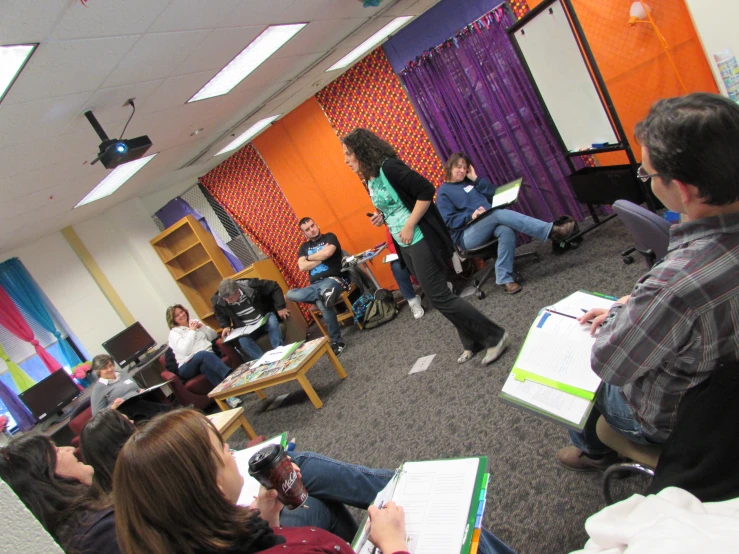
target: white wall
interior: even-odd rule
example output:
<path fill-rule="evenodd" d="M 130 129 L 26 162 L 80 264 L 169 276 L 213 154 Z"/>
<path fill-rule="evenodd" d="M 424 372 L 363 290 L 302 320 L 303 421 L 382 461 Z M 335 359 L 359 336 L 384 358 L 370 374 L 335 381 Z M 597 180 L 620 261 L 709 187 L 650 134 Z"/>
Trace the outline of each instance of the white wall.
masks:
<path fill-rule="evenodd" d="M 685 0 L 691 14 L 696 28 L 715 78 L 720 87 L 722 94 L 726 95 L 726 90 L 712 55 L 732 47 L 735 56 L 739 59 L 739 2 L 735 0 Z"/>
<path fill-rule="evenodd" d="M 10 553 L 39 554 L 63 554 L 62 550 L 4 481 L 0 479 L 0 506 L 2 506 L 2 525 L 0 525 L 0 551 Z"/>
<path fill-rule="evenodd" d="M 164 319 L 167 306 L 179 302 L 190 308 L 184 296 L 151 246 L 149 241 L 160 232 L 140 199 L 136 198 L 116 206 L 100 216 L 74 226 L 76 232 L 130 312 L 161 345 L 166 343 L 169 330 Z"/>

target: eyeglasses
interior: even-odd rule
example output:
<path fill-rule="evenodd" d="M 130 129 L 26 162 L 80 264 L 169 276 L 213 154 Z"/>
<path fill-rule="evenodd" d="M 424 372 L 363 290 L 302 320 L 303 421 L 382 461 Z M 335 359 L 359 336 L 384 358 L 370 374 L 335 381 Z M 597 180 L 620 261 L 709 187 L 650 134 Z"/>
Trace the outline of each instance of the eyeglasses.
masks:
<path fill-rule="evenodd" d="M 638 178 L 643 182 L 647 183 L 651 178 L 659 176 L 659 174 L 657 173 L 653 173 L 651 174 L 647 173 L 643 166 L 644 165 L 640 165 L 636 173 Z"/>

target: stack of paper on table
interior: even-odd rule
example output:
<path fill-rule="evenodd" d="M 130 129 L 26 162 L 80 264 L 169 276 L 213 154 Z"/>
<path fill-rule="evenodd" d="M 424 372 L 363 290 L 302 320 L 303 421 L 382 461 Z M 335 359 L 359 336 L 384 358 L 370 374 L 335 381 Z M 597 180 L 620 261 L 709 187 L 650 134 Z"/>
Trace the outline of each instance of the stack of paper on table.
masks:
<path fill-rule="evenodd" d="M 486 457 L 414 462 L 404 463 L 389 484 L 377 496 L 373 505 L 380 506 L 391 500 L 404 508 L 405 516 L 407 550 L 413 554 L 465 554 L 476 551 L 485 503 L 488 478 Z M 369 529 L 366 518 L 352 544 L 353 549 L 359 554 L 372 554 L 374 546 L 368 539 Z"/>
<path fill-rule="evenodd" d="M 281 346 L 267 352 L 252 365 L 252 369 L 265 364 L 269 364 L 284 359 L 295 351 L 304 341 L 300 341 L 290 344 Z"/>
<path fill-rule="evenodd" d="M 510 403 L 518 405 L 573 428 L 582 429 L 593 405 L 593 401 L 601 380 L 592 370 L 590 360 L 595 337 L 590 335 L 590 326 L 581 324 L 575 319 L 593 307 L 609 308 L 614 302 L 613 298 L 579 291 L 539 313 L 527 336 L 512 370 L 499 397 Z"/>

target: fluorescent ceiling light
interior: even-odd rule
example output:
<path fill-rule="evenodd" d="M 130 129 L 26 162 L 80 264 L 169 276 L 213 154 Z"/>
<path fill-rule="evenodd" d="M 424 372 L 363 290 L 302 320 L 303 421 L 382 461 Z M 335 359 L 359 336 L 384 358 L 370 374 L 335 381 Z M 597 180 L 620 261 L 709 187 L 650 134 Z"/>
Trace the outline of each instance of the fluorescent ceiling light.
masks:
<path fill-rule="evenodd" d="M 252 72 L 303 28 L 307 25 L 301 22 L 300 24 L 280 25 L 270 26 L 264 31 L 193 96 L 188 102 L 192 102 L 227 94 Z"/>
<path fill-rule="evenodd" d="M 21 45 L 12 45 L 0 47 L 0 101 L 1 101 L 19 74 L 37 46 L 37 44 L 25 44 Z"/>
<path fill-rule="evenodd" d="M 215 155 L 217 156 L 235 149 L 239 147 L 265 128 L 270 124 L 282 114 L 278 114 L 261 120 L 250 127 L 243 133 L 237 137 Z"/>
<path fill-rule="evenodd" d="M 395 19 L 370 37 L 325 71 L 328 72 L 348 66 L 367 52 L 372 49 L 384 39 L 402 26 L 415 16 L 402 16 Z"/>
<path fill-rule="evenodd" d="M 75 208 L 98 200 L 112 194 L 124 184 L 128 180 L 154 158 L 157 154 L 156 153 L 124 164 L 116 168 L 76 205 Z"/>

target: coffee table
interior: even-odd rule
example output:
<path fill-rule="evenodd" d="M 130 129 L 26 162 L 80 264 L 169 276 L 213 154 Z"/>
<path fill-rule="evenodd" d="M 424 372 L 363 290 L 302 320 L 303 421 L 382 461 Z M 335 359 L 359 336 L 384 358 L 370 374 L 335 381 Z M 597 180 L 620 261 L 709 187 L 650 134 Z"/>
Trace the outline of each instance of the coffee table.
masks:
<path fill-rule="evenodd" d="M 257 435 L 244 416 L 244 411 L 242 407 L 238 407 L 207 416 L 209 420 L 213 423 L 220 433 L 224 441 L 228 439 L 239 427 L 243 428 L 248 438 L 253 440 Z"/>
<path fill-rule="evenodd" d="M 327 356 L 340 379 L 344 379 L 347 375 L 343 367 L 330 347 L 330 342 L 327 337 L 303 343 L 299 348 L 284 359 L 273 363 L 254 368 L 254 362 L 248 362 L 239 367 L 220 384 L 210 392 L 208 396 L 214 399 L 223 412 L 230 409 L 225 400 L 232 397 L 255 392 L 260 399 L 266 399 L 263 389 L 291 381 L 297 380 L 316 409 L 320 409 L 323 404 L 307 378 L 306 374 L 322 356 Z"/>

